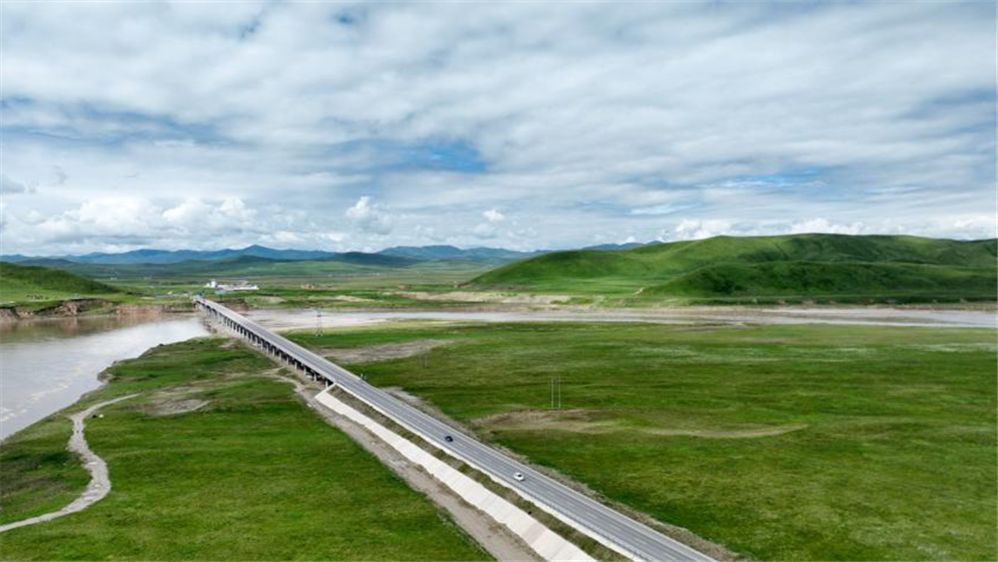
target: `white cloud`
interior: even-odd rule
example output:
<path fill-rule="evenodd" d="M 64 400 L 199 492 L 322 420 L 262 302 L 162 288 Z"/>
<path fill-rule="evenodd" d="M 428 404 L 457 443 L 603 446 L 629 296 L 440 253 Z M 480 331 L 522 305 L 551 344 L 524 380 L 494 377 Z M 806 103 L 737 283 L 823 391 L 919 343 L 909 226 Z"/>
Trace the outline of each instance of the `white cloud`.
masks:
<path fill-rule="evenodd" d="M 224 9 L 210 3 L 22 3 L 5 4 L 1 38 L 4 55 L 4 194 L 42 184 L 46 197 L 10 198 L 5 215 L 19 225 L 33 212 L 57 224 L 86 203 L 126 194 L 158 210 L 165 233 L 130 221 L 131 233 L 87 223 L 75 247 L 127 246 L 130 241 L 160 245 L 304 240 L 338 228 L 344 208 L 354 228 L 344 240 L 317 239 L 322 243 L 364 246 L 431 243 L 471 244 L 483 239 L 539 247 L 583 245 L 593 237 L 649 239 L 660 233 L 688 237 L 724 230 L 765 233 L 812 228 L 900 232 L 961 237 L 995 230 L 995 217 L 973 218 L 996 207 L 994 3 L 803 3 L 796 10 L 777 3 L 702 5 L 686 3 L 493 3 L 476 5 L 475 14 L 451 3 L 244 3 Z M 45 249 L 44 236 L 5 225 L 5 247 Z M 522 238 L 500 210 L 516 209 L 515 218 L 534 229 L 533 239 Z M 340 12 L 364 13 L 348 26 L 333 17 Z"/>
<path fill-rule="evenodd" d="M 474 237 L 481 240 L 489 240 L 499 238 L 499 224 L 503 222 L 506 218 L 504 214 L 495 209 L 490 209 L 483 212 L 482 217 L 487 221 L 475 225 L 471 232 Z"/>
<path fill-rule="evenodd" d="M 497 229 L 494 223 L 481 223 L 472 228 L 472 234 L 479 239 L 493 239 L 497 237 L 498 233 Z"/>
<path fill-rule="evenodd" d="M 180 231 L 194 235 L 201 235 L 237 232 L 254 229 L 253 223 L 257 217 L 257 212 L 247 208 L 242 200 L 230 197 L 218 202 L 207 201 L 199 198 L 189 198 L 177 205 L 162 212 L 162 217 L 168 225 Z"/>
<path fill-rule="evenodd" d="M 142 198 L 123 196 L 91 198 L 80 205 L 52 216 L 44 217 L 38 212 L 12 213 L 8 204 L 3 207 L 2 222 L 5 251 L 14 253 L 7 245 L 9 239 L 17 240 L 25 252 L 36 254 L 83 253 L 93 251 L 120 251 L 142 247 L 211 249 L 222 247 L 242 247 L 256 243 L 266 243 L 273 246 L 338 250 L 345 250 L 350 238 L 347 234 L 332 230 L 297 213 L 281 209 L 269 208 L 263 212 L 236 198 L 210 199 L 189 198 L 181 201 L 152 201 Z"/>
<path fill-rule="evenodd" d="M 485 219 L 489 222 L 494 224 L 502 221 L 505 219 L 505 215 L 495 209 L 491 209 L 486 211 L 482 214 Z"/>
<path fill-rule="evenodd" d="M 702 239 L 725 234 L 731 233 L 732 229 L 732 224 L 726 221 L 720 220 L 708 220 L 704 221 L 698 220 L 683 219 L 680 223 L 673 228 L 669 234 L 662 237 L 663 241 L 686 240 L 691 240 Z"/>
<path fill-rule="evenodd" d="M 394 225 L 392 216 L 375 204 L 372 205 L 370 196 L 361 196 L 354 205 L 347 209 L 345 215 L 350 220 L 362 231 L 383 235 L 390 233 Z"/>
<path fill-rule="evenodd" d="M 661 232 L 657 238 L 662 241 L 695 240 L 721 235 L 740 236 L 757 236 L 786 234 L 819 233 L 857 235 L 880 234 L 908 234 L 913 228 L 890 218 L 869 222 L 838 223 L 825 218 L 813 218 L 808 220 L 791 222 L 767 221 L 762 223 L 713 220 L 684 219 L 672 228 Z M 943 217 L 925 221 L 915 225 L 914 229 L 928 237 L 954 237 L 960 239 L 982 239 L 998 237 L 998 228 L 990 215 L 975 215 L 958 217 Z"/>
<path fill-rule="evenodd" d="M 865 225 L 858 222 L 850 224 L 835 224 L 824 218 L 819 218 L 795 223 L 790 226 L 790 233 L 823 233 L 846 234 L 854 235 L 867 233 Z"/>

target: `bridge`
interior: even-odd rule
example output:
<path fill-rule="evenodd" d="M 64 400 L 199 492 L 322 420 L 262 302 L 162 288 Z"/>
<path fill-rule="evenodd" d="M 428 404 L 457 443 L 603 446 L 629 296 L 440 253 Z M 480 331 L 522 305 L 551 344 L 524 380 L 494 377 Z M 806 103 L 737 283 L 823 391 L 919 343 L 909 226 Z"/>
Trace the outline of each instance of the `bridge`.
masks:
<path fill-rule="evenodd" d="M 670 561 L 712 562 L 711 558 L 569 487 L 494 449 L 380 390 L 349 371 L 265 328 L 220 304 L 197 296 L 194 303 L 210 320 L 227 328 L 267 353 L 328 387 L 334 385 L 428 442 L 479 471 L 569 525 L 630 559 L 647 562 Z M 513 475 L 518 473 L 523 476 L 522 481 Z"/>

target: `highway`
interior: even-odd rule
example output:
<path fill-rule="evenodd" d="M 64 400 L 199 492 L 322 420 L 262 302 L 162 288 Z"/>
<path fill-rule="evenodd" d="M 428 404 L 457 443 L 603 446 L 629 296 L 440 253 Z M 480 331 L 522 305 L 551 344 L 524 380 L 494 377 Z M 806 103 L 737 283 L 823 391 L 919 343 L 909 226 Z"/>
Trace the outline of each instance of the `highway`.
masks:
<path fill-rule="evenodd" d="M 380 390 L 346 370 L 213 301 L 197 297 L 194 302 L 214 319 L 219 320 L 266 351 L 294 364 L 307 373 L 329 381 L 415 434 L 473 467 L 574 527 L 628 557 L 639 561 L 712 561 L 709 557 L 546 476 Z M 513 475 L 521 472 L 525 478 L 518 482 Z M 445 436 L 451 436 L 453 441 L 447 442 Z"/>

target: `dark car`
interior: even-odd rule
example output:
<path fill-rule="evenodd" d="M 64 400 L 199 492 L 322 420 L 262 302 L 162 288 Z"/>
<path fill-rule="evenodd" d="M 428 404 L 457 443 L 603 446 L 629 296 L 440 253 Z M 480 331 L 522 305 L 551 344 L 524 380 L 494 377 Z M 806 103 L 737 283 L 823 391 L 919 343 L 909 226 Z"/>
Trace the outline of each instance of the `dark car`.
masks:
<path fill-rule="evenodd" d="M 446 435 L 444 438 L 446 442 L 451 443 L 449 442 L 453 442 L 454 438 L 450 435 Z"/>

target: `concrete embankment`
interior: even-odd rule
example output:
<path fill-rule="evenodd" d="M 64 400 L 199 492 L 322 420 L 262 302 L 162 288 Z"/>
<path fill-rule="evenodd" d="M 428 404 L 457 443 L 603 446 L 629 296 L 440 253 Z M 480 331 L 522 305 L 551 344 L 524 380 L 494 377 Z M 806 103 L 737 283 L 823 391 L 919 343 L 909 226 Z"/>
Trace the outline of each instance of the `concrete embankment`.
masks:
<path fill-rule="evenodd" d="M 326 389 L 315 397 L 320 404 L 358 424 L 403 455 L 408 461 L 420 467 L 471 505 L 484 512 L 517 536 L 544 560 L 557 561 L 581 561 L 590 562 L 595 560 L 579 548 L 551 530 L 529 514 L 496 494 L 483 485 L 444 462 L 400 435 L 383 426 L 374 420 L 334 397 Z"/>

